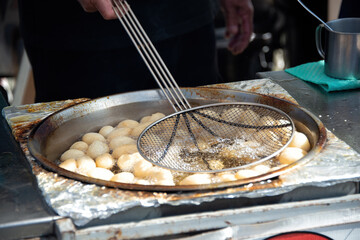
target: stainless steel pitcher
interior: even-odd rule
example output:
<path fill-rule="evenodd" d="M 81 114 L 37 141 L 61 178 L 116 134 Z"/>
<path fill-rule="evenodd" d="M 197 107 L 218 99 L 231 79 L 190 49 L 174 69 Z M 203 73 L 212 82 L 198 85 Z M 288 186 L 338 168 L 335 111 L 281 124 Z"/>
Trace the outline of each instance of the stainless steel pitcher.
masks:
<path fill-rule="evenodd" d="M 344 18 L 327 22 L 333 31 L 325 28 L 323 24 L 319 25 L 316 30 L 316 46 L 319 53 L 325 60 L 325 74 L 333 78 L 350 80 L 360 79 L 360 18 Z"/>

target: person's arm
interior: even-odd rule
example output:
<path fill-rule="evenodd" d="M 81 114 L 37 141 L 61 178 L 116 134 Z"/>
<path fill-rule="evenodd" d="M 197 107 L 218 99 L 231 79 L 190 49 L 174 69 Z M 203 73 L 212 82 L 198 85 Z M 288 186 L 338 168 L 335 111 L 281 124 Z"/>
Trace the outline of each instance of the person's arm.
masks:
<path fill-rule="evenodd" d="M 78 1 L 84 10 L 84 11 L 89 12 L 94 12 L 98 11 L 103 17 L 104 19 L 108 20 L 112 19 L 116 19 L 117 17 L 112 7 L 112 5 L 111 0 L 78 0 Z"/>
<path fill-rule="evenodd" d="M 254 9 L 251 0 L 221 0 L 221 4 L 225 19 L 226 25 L 226 37 L 231 39 L 230 40 L 228 48 L 234 55 L 242 53 L 248 45 L 250 41 L 251 36 L 253 32 L 253 15 Z"/>
<path fill-rule="evenodd" d="M 248 45 L 253 31 L 253 6 L 251 0 L 221 0 L 222 9 L 224 13 L 226 24 L 226 37 L 230 38 L 228 49 L 234 54 L 238 54 L 244 51 Z M 99 11 L 103 18 L 108 20 L 111 19 L 116 19 L 116 16 L 112 8 L 111 0 L 78 0 L 85 12 L 94 12 Z"/>

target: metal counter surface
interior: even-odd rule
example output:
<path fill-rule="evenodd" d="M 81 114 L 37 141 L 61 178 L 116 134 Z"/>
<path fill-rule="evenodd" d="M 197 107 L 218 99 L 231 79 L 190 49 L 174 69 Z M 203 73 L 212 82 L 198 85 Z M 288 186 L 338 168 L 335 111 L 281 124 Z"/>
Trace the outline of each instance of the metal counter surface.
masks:
<path fill-rule="evenodd" d="M 37 186 L 36 180 L 24 155 L 18 143 L 14 138 L 4 118 L 0 114 L 0 235 L 2 239 L 10 238 L 15 239 L 42 236 L 52 234 L 53 230 L 53 221 L 60 218 L 48 206 L 45 202 Z M 7 106 L 5 100 L 0 93 L 0 109 Z"/>
<path fill-rule="evenodd" d="M 0 231 L 0 235 L 6 239 L 26 238 L 39 236 L 54 235 L 54 222 L 60 218 L 48 207 L 40 193 L 30 168 L 18 144 L 13 137 L 4 118 L 0 115 Z M 359 142 L 355 142 L 359 137 L 359 121 L 360 91 L 351 91 L 335 93 L 324 93 L 318 88 L 293 77 L 283 72 L 258 73 L 262 77 L 270 78 L 288 91 L 300 104 L 314 113 L 324 122 L 325 126 L 357 151 L 360 152 Z M 215 206 L 211 203 L 198 206 L 191 205 L 181 209 L 165 205 L 162 209 L 148 208 L 134 208 L 122 214 L 121 218 L 115 215 L 105 220 L 93 221 L 89 226 L 101 225 L 124 221 L 136 221 L 174 215 L 208 211 Z M 226 205 L 233 209 L 260 204 L 268 204 L 281 202 L 310 200 L 302 194 L 310 189 L 296 189 L 289 194 L 285 194 L 269 198 L 265 202 L 261 199 L 250 199 L 224 200 L 216 202 L 220 205 Z M 354 193 L 354 182 L 349 182 L 326 188 L 314 188 L 312 192 L 318 193 L 312 199 L 341 196 Z M 0 95 L 0 109 L 6 106 L 4 99 Z"/>
<path fill-rule="evenodd" d="M 284 88 L 299 104 L 313 113 L 324 123 L 325 127 L 358 152 L 360 152 L 360 89 L 335 92 L 326 92 L 316 85 L 301 80 L 283 71 L 278 71 L 276 72 L 266 72 L 258 73 L 258 76 L 262 78 L 269 78 Z"/>

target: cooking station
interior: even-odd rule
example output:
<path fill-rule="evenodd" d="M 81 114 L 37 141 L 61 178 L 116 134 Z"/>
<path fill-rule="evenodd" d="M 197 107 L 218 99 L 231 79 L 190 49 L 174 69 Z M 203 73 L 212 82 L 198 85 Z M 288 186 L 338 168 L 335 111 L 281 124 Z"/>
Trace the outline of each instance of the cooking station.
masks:
<path fill-rule="evenodd" d="M 285 173 L 277 178 L 230 188 L 169 193 L 165 192 L 125 191 L 81 183 L 74 180 L 62 182 L 64 178 L 54 173 L 46 172 L 29 158 L 29 152 L 13 138 L 13 130 L 9 127 L 7 115 L 12 113 L 3 110 L 1 118 L 0 135 L 1 139 L 0 172 L 0 213 L 0 233 L 3 238 L 10 239 L 37 237 L 55 237 L 65 239 L 84 239 L 90 236 L 94 238 L 145 238 L 149 237 L 168 238 L 178 237 L 196 239 L 211 237 L 215 239 L 233 238 L 240 239 L 261 239 L 284 232 L 297 231 L 312 231 L 328 234 L 338 230 L 337 234 L 346 232 L 347 239 L 354 239 L 360 232 L 360 199 L 358 182 L 360 178 L 360 92 L 356 90 L 326 93 L 317 86 L 302 81 L 284 72 L 263 72 L 258 74 L 259 79 L 225 84 L 218 87 L 236 90 L 250 91 L 284 98 L 289 101 L 293 100 L 319 118 L 326 127 L 328 140 L 320 157 L 304 165 Z M 66 186 L 72 194 L 61 196 L 65 191 L 55 191 L 52 187 L 57 184 Z M 1 99 L 1 108 L 7 107 L 5 101 Z M 86 205 L 90 200 L 93 205 L 87 209 Z M 90 199 L 83 194 L 92 192 Z M 44 109 L 32 109 L 36 113 Z M 73 195 L 81 189 L 78 196 Z M 114 200 L 113 205 L 107 203 Z M 116 199 L 122 204 L 116 204 Z"/>

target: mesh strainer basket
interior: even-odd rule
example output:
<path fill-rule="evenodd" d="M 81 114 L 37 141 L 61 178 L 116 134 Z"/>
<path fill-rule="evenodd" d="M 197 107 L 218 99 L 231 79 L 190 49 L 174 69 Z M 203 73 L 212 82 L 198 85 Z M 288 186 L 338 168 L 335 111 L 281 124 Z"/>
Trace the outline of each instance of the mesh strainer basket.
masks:
<path fill-rule="evenodd" d="M 138 138 L 138 150 L 143 157 L 156 165 L 174 170 L 189 172 L 215 172 L 233 170 L 247 167 L 272 158 L 282 151 L 292 139 L 294 131 L 294 125 L 290 117 L 280 110 L 270 106 L 252 103 L 219 103 L 193 108 L 170 115 L 148 126 Z"/>

